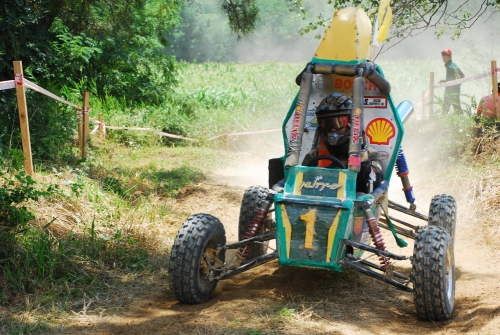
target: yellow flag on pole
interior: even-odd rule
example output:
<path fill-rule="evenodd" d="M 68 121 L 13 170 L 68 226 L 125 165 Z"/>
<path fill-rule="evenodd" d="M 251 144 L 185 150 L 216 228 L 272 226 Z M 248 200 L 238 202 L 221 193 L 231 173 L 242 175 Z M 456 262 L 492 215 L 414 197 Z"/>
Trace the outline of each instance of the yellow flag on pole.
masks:
<path fill-rule="evenodd" d="M 378 32 L 377 41 L 382 42 L 387 39 L 392 22 L 392 10 L 390 6 L 390 0 L 382 0 L 380 3 L 378 13 L 378 21 L 380 25 Z"/>

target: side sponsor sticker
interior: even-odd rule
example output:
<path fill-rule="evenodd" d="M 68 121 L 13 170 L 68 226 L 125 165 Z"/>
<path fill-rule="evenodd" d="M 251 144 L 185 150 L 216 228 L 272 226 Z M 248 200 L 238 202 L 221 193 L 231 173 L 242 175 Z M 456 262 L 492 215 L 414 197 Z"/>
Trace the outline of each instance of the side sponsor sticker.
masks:
<path fill-rule="evenodd" d="M 365 97 L 364 100 L 364 107 L 367 108 L 387 108 L 387 98 L 385 97 L 381 97 L 375 96 L 373 97 Z"/>

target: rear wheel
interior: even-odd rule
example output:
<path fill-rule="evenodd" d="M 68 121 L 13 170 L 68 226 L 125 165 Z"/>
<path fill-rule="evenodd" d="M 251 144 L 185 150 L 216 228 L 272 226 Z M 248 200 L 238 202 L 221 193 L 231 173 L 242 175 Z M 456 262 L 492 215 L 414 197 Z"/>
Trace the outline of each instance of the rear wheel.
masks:
<path fill-rule="evenodd" d="M 451 238 L 452 244 L 453 246 L 455 241 L 456 219 L 457 207 L 455 199 L 451 196 L 443 194 L 434 196 L 431 202 L 429 210 L 428 221 L 428 226 L 439 226 L 445 228 L 448 232 Z"/>
<path fill-rule="evenodd" d="M 216 250 L 217 245 L 226 245 L 226 239 L 224 227 L 218 219 L 208 214 L 196 214 L 191 216 L 184 222 L 175 239 L 171 252 L 169 265 L 170 287 L 180 302 L 190 304 L 200 303 L 208 300 L 210 296 L 215 289 L 218 281 L 212 277 L 220 272 L 215 269 L 224 267 L 224 250 L 220 251 Z"/>
<path fill-rule="evenodd" d="M 257 212 L 260 202 L 266 198 L 269 192 L 269 189 L 259 186 L 252 186 L 245 191 L 241 205 L 238 230 L 238 237 L 239 241 L 244 240 L 247 232 Z M 247 258 L 250 259 L 263 255 L 267 252 L 268 247 L 268 243 L 255 243 L 250 246 L 250 251 Z M 267 231 L 274 230 L 272 219 L 266 218 L 263 226 L 257 231 L 256 236 L 264 234 Z"/>
<path fill-rule="evenodd" d="M 451 237 L 445 228 L 437 226 L 421 227 L 417 233 L 415 241 L 412 262 L 412 268 L 411 279 L 414 289 L 414 297 L 417 313 L 420 318 L 427 320 L 438 321 L 450 318 L 454 308 L 455 292 L 455 272 L 454 255 Z"/>

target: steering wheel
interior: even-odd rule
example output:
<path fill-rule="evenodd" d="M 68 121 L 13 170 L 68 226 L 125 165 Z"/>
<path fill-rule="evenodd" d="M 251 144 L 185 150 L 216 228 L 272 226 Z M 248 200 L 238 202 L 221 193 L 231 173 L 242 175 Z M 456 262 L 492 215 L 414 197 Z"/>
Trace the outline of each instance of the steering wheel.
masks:
<path fill-rule="evenodd" d="M 331 155 L 321 155 L 311 159 L 306 166 L 313 166 L 317 165 L 318 161 L 323 160 L 328 160 L 332 162 L 327 168 L 338 168 L 345 169 L 345 165 L 337 158 Z"/>

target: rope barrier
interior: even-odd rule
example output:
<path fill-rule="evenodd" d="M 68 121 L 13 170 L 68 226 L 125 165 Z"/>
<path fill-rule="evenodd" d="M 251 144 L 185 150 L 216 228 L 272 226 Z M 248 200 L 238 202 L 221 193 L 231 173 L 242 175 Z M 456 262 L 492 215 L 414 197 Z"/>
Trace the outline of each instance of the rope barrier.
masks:
<path fill-rule="evenodd" d="M 493 71 L 498 73 L 499 68 L 495 68 L 491 71 L 471 76 L 458 79 L 451 81 L 444 82 L 434 85 L 434 88 L 438 88 L 445 87 L 453 86 L 459 84 L 476 80 L 491 76 Z"/>
<path fill-rule="evenodd" d="M 10 80 L 8 81 L 4 81 L 0 82 L 0 90 L 2 90 L 11 89 L 15 87 L 15 83 L 14 80 Z"/>
<path fill-rule="evenodd" d="M 27 79 L 21 77 L 21 81 L 20 84 L 33 90 L 40 93 L 52 98 L 53 99 L 66 104 L 78 110 L 83 110 L 83 108 L 76 105 L 59 97 L 52 93 L 35 84 L 31 82 Z"/>

